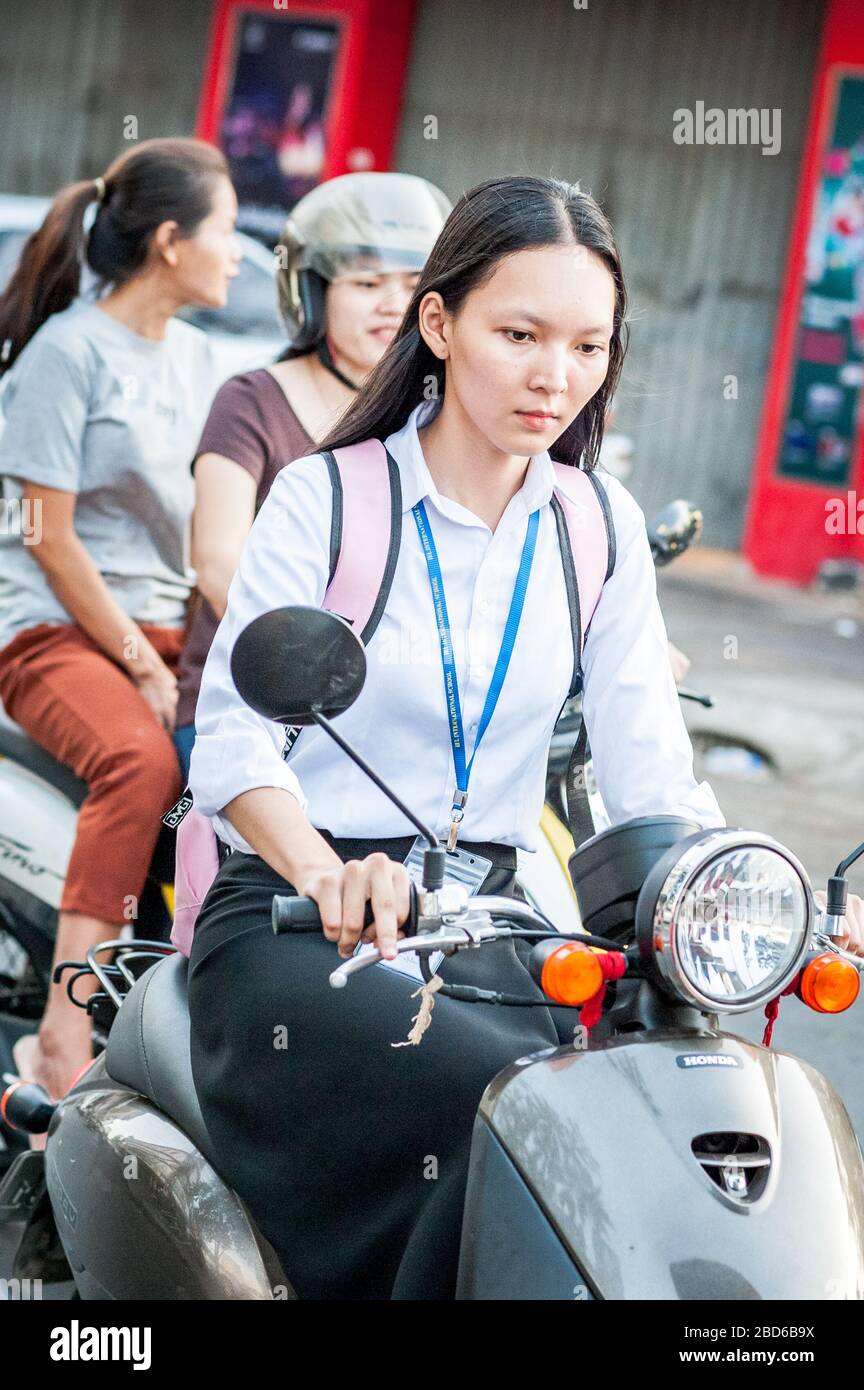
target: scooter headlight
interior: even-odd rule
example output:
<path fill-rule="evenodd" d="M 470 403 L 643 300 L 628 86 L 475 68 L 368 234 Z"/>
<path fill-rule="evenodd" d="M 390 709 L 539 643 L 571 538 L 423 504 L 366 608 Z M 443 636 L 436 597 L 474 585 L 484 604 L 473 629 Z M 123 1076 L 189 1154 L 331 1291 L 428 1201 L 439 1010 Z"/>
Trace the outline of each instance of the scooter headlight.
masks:
<path fill-rule="evenodd" d="M 643 961 L 652 963 L 666 989 L 677 998 L 705 1011 L 741 1012 L 754 1008 L 779 994 L 795 976 L 808 949 L 813 917 L 812 898 L 806 873 L 796 858 L 773 838 L 749 831 L 708 830 L 675 846 L 663 856 L 645 880 L 637 906 L 637 928 Z"/>

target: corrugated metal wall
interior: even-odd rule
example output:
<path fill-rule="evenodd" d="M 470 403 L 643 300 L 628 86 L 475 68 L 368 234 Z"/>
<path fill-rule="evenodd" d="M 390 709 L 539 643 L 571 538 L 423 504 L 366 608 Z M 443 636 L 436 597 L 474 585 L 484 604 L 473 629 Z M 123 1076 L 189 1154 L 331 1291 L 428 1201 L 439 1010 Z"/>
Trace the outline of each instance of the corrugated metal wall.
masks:
<path fill-rule="evenodd" d="M 420 0 L 396 168 L 426 175 L 452 195 L 498 173 L 529 171 L 580 180 L 600 200 L 616 227 L 631 295 L 633 322 L 630 354 L 618 400 L 618 425 L 634 436 L 639 462 L 629 485 L 649 513 L 674 495 L 687 495 L 705 508 L 707 542 L 736 549 L 739 542 L 824 8 L 821 0 L 590 0 L 583 11 L 562 0 L 465 0 Z M 758 146 L 678 146 L 673 141 L 673 111 L 701 101 L 708 107 L 781 109 L 781 152 L 764 156 Z M 738 377 L 738 400 L 724 400 L 725 376 Z M 424 138 L 424 117 L 437 116 L 438 140 Z"/>
<path fill-rule="evenodd" d="M 706 540 L 731 547 L 738 545 L 802 148 L 824 0 L 590 0 L 583 11 L 562 0 L 420 0 L 396 167 L 427 175 L 453 195 L 490 174 L 529 171 L 579 179 L 598 196 L 614 222 L 624 257 L 632 303 L 632 346 L 618 400 L 618 424 L 636 440 L 638 463 L 631 487 L 649 512 L 673 495 L 688 494 L 706 510 Z M 0 0 L 0 192 L 50 193 L 67 180 L 98 173 L 123 146 L 123 117 L 137 116 L 139 138 L 193 130 L 212 0 Z M 763 156 L 758 146 L 679 146 L 673 142 L 673 111 L 702 101 L 709 107 L 781 109 L 781 152 Z M 724 377 L 737 376 L 738 400 L 724 400 Z M 438 140 L 423 138 L 428 115 L 438 118 Z"/>
<path fill-rule="evenodd" d="M 124 147 L 124 117 L 130 114 L 138 119 L 138 139 L 192 133 L 201 86 L 206 42 L 212 10 L 211 0 L 0 0 L 0 192 L 51 194 L 65 182 L 98 174 Z"/>

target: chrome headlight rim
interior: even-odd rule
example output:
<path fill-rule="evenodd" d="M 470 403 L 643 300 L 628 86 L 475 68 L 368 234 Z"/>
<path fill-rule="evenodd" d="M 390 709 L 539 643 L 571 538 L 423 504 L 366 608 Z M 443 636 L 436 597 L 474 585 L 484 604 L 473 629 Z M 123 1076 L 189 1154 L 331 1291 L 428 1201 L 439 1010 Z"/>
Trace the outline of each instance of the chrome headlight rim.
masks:
<path fill-rule="evenodd" d="M 740 829 L 713 828 L 687 838 L 667 851 L 646 880 L 637 907 L 637 929 L 643 962 L 649 963 L 662 986 L 678 1002 L 687 1004 L 705 1013 L 735 1014 L 749 1012 L 777 997 L 798 973 L 810 947 L 815 921 L 815 906 L 808 874 L 799 859 L 780 842 L 765 833 Z M 675 932 L 676 913 L 696 877 L 714 859 L 724 852 L 742 849 L 765 849 L 776 853 L 792 867 L 802 884 L 805 912 L 805 923 L 797 951 L 783 972 L 766 988 L 755 988 L 739 999 L 719 1001 L 701 992 L 690 980 L 679 962 Z"/>

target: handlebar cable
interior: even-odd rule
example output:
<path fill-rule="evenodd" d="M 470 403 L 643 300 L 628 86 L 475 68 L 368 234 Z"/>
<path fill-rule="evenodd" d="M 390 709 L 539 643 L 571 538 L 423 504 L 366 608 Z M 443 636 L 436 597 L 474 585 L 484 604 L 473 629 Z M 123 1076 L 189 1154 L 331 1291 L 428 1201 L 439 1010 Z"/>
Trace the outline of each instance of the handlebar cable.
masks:
<path fill-rule="evenodd" d="M 510 1007 L 554 1007 L 580 1010 L 584 1005 L 569 1005 L 545 998 L 512 995 L 501 992 L 482 989 L 478 987 L 453 984 L 442 982 L 436 993 L 462 1002 L 491 1004 Z M 628 978 L 645 978 L 644 973 L 638 969 L 638 948 L 632 947 L 623 949 L 619 946 L 610 946 L 625 958 Z M 579 937 L 564 937 L 560 932 L 534 932 L 529 929 L 512 929 L 508 938 L 517 937 L 532 939 L 547 939 L 558 936 L 563 941 L 579 940 Z M 428 953 L 419 953 L 420 970 L 427 985 L 433 980 Z"/>

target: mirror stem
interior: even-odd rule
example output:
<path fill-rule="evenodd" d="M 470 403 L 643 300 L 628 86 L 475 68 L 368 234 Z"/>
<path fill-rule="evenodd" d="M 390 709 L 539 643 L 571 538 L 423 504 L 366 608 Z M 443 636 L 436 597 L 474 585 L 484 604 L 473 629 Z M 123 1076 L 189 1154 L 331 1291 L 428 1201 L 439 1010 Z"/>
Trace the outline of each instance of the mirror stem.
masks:
<path fill-rule="evenodd" d="M 366 762 L 336 730 L 332 724 L 314 705 L 309 712 L 316 724 L 326 731 L 337 744 L 409 820 L 412 824 L 426 840 L 430 849 L 439 849 L 439 840 L 432 830 L 428 827 L 407 807 Z"/>
<path fill-rule="evenodd" d="M 828 921 L 827 934 L 831 936 L 845 935 L 842 929 L 847 904 L 848 884 L 845 876 L 850 866 L 864 854 L 864 842 L 854 850 L 838 865 L 834 875 L 828 881 L 828 888 L 826 899 L 825 917 Z"/>
<path fill-rule="evenodd" d="M 683 686 L 678 686 L 678 693 L 680 699 L 689 699 L 702 705 L 706 708 L 712 708 L 714 705 L 714 697 L 707 694 L 701 694 L 688 688 Z"/>
<path fill-rule="evenodd" d="M 838 866 L 835 872 L 835 877 L 841 877 L 845 875 L 851 865 L 859 859 L 864 853 L 864 842 L 861 843 Z"/>

